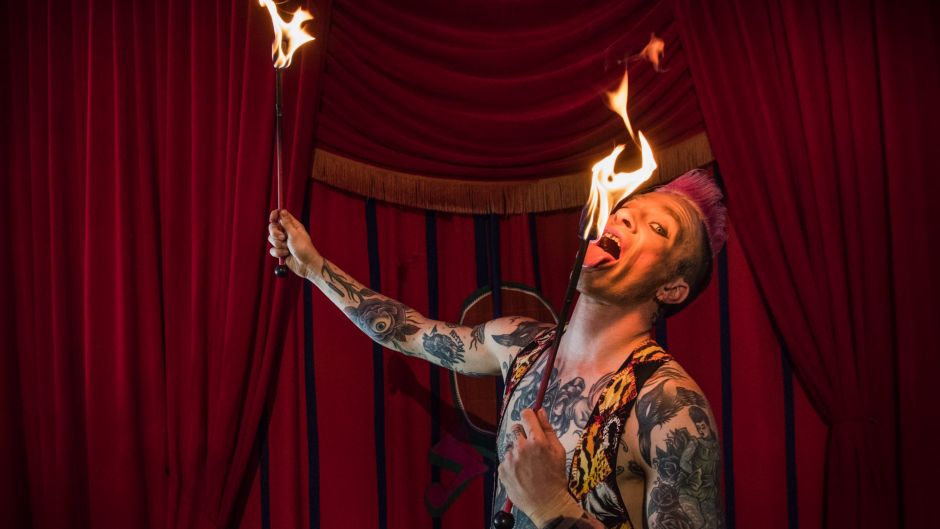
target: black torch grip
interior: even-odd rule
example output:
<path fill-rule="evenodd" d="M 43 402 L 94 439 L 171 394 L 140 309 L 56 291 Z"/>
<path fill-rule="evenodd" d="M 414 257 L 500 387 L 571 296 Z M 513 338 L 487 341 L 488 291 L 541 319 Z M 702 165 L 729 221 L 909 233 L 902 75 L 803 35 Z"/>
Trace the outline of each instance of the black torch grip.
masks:
<path fill-rule="evenodd" d="M 496 513 L 493 522 L 493 526 L 497 529 L 510 529 L 514 527 L 515 520 L 513 515 L 509 511 L 505 510 L 501 510 Z"/>

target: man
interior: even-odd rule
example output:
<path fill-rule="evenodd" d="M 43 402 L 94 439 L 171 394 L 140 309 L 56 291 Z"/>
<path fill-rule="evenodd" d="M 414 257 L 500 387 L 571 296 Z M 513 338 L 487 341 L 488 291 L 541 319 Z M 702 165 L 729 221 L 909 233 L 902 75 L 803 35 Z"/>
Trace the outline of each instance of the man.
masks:
<path fill-rule="evenodd" d="M 537 414 L 530 409 L 545 370 L 546 350 L 555 331 L 551 326 L 521 317 L 499 318 L 471 328 L 429 319 L 398 302 L 366 288 L 320 256 L 302 225 L 286 211 L 271 211 L 269 229 L 270 254 L 284 258 L 291 271 L 313 282 L 365 333 L 382 345 L 462 373 L 501 376 L 506 380 L 506 395 L 497 448 L 501 460 L 496 505 L 500 508 L 507 497 L 513 500 L 517 528 L 595 527 L 713 529 L 721 526 L 719 445 L 713 431 L 714 419 L 702 391 L 680 365 L 649 338 L 654 321 L 681 310 L 704 289 L 710 279 L 712 258 L 725 241 L 725 212 L 719 190 L 704 171 L 693 171 L 652 192 L 636 196 L 615 208 L 601 238 L 589 245 L 577 290 L 581 293 L 559 348 L 541 411 Z"/>

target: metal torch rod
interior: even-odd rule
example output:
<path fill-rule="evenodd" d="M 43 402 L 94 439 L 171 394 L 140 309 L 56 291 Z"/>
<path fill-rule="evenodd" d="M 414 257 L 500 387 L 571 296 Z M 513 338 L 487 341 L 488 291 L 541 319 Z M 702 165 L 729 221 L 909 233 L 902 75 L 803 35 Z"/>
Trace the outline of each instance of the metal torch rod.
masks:
<path fill-rule="evenodd" d="M 570 275 L 562 309 L 559 315 L 559 324 L 555 334 L 549 353 L 532 410 L 538 411 L 541 407 L 551 376 L 561 338 L 564 333 L 568 318 L 568 313 L 576 291 L 586 251 L 591 238 L 583 238 L 581 242 L 575 260 L 574 267 Z M 508 497 L 501 511 L 511 517 L 513 503 Z"/>
<path fill-rule="evenodd" d="M 283 206 L 282 181 L 282 117 L 283 113 L 282 108 L 282 73 L 281 68 L 275 67 L 275 142 L 277 208 L 280 212 Z M 275 269 L 275 277 L 284 278 L 289 274 L 283 257 L 278 257 L 278 264 Z"/>

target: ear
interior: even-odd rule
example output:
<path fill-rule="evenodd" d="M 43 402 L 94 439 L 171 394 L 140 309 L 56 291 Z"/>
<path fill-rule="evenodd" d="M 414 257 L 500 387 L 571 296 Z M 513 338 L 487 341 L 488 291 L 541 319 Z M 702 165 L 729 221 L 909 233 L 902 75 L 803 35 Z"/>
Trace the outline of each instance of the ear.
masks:
<path fill-rule="evenodd" d="M 656 298 L 659 302 L 667 304 L 680 304 L 688 297 L 689 291 L 689 287 L 684 278 L 678 277 L 660 287 L 656 292 Z"/>

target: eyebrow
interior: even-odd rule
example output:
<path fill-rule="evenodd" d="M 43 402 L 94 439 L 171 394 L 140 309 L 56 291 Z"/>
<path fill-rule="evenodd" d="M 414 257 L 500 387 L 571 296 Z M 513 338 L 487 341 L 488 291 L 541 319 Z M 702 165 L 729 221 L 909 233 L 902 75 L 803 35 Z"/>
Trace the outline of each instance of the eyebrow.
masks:
<path fill-rule="evenodd" d="M 682 224 L 678 215 L 675 210 L 671 207 L 667 205 L 663 205 L 662 207 L 670 217 L 672 217 L 675 222 L 677 227 L 676 232 L 676 240 L 679 241 L 680 237 L 683 233 Z"/>
<path fill-rule="evenodd" d="M 675 209 L 671 205 L 666 204 L 654 206 L 663 210 L 675 221 L 676 227 L 675 239 L 677 243 L 681 242 L 684 234 L 683 226 L 679 216 Z M 644 194 L 621 201 L 622 202 L 612 211 L 616 211 L 621 208 L 626 206 L 631 200 L 641 200 L 645 198 Z"/>

